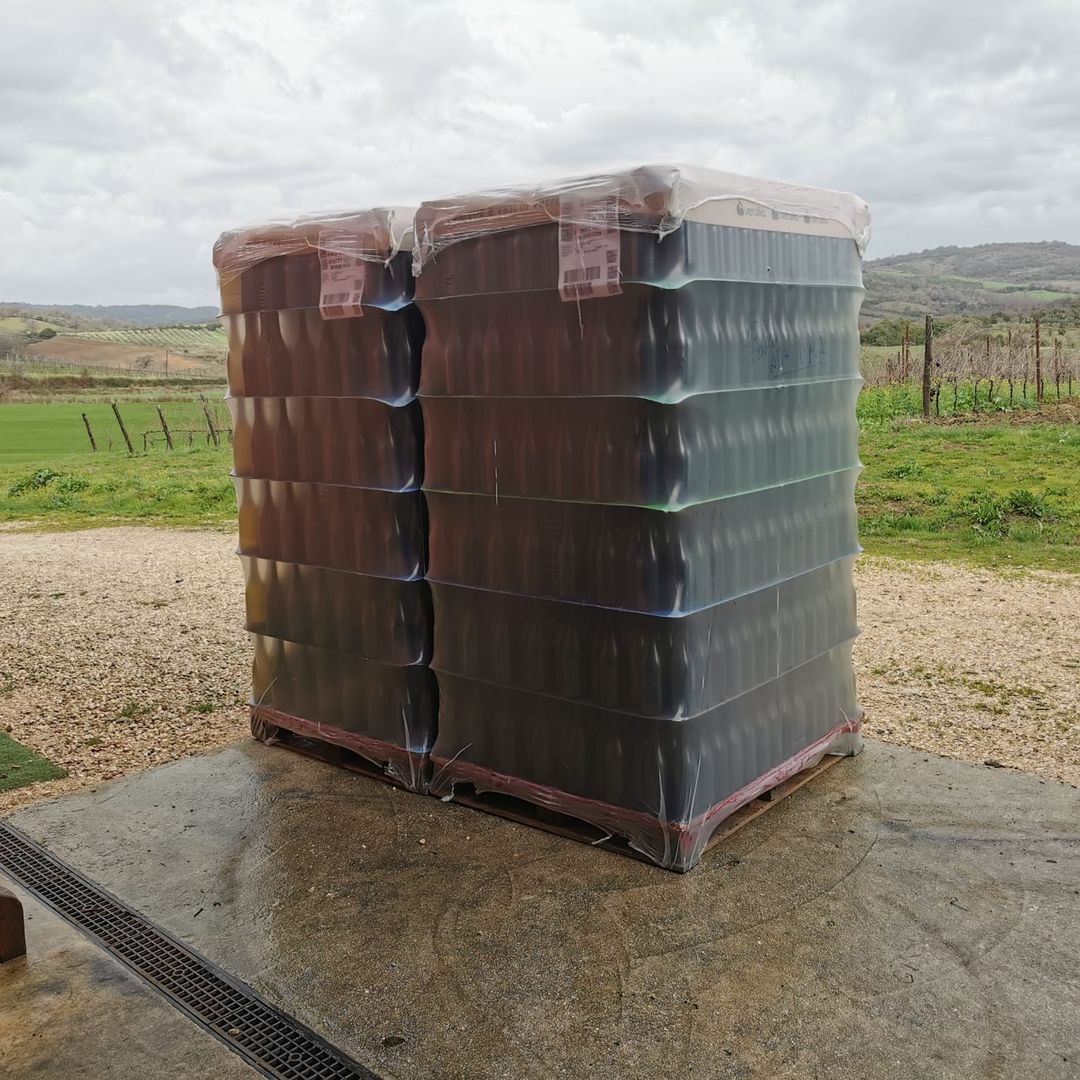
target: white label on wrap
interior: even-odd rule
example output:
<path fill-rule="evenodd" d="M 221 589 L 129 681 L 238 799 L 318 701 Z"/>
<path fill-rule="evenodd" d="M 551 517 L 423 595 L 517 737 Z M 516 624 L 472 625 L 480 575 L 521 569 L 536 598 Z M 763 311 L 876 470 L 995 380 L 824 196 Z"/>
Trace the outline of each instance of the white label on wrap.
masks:
<path fill-rule="evenodd" d="M 564 196 L 560 200 L 559 249 L 559 288 L 562 301 L 567 301 L 619 294 L 620 250 L 616 196 L 589 199 L 581 196 Z"/>
<path fill-rule="evenodd" d="M 363 293 L 365 270 L 365 260 L 344 252 L 359 243 L 358 238 L 344 230 L 325 230 L 319 232 L 318 240 L 321 281 L 319 305 L 321 314 L 324 319 L 359 317 L 363 315 L 361 303 Z"/>

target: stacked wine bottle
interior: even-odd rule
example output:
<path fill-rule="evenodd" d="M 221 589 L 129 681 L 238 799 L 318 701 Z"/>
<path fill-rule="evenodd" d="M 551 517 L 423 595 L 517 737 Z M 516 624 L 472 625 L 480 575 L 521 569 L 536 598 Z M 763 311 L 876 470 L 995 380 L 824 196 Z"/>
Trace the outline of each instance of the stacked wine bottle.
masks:
<path fill-rule="evenodd" d="M 420 485 L 423 471 L 422 417 L 416 398 L 424 324 L 412 302 L 411 252 L 402 249 L 403 220 L 411 230 L 411 213 L 377 211 L 225 233 L 214 248 L 227 333 L 229 400 L 234 426 L 234 474 L 239 510 L 239 547 L 246 583 L 246 625 L 254 640 L 252 728 L 265 741 L 290 733 L 343 748 L 405 787 L 424 790 L 435 728 L 437 692 L 431 671 L 432 607 L 425 574 L 426 524 Z"/>
<path fill-rule="evenodd" d="M 424 203 L 419 211 L 416 301 L 427 325 L 421 380 L 436 674 L 441 700 L 430 791 L 438 795 L 499 793 L 590 823 L 664 867 L 689 869 L 724 816 L 825 753 L 856 753 L 860 719 L 850 662 L 856 627 L 852 567 L 858 549 L 853 487 L 859 470 L 856 413 L 863 206 L 855 197 L 762 185 L 743 200 L 731 178 L 699 173 L 692 200 L 678 169 L 656 169 L 533 191 L 513 190 Z"/>

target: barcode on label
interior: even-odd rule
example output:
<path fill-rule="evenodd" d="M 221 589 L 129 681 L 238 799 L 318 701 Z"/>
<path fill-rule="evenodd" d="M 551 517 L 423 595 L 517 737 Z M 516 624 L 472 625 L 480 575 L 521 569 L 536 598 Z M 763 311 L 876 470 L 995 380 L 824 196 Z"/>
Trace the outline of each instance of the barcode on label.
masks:
<path fill-rule="evenodd" d="M 564 270 L 562 279 L 564 284 L 571 284 L 586 281 L 590 281 L 599 280 L 601 273 L 601 266 L 586 266 L 588 267 L 570 268 Z"/>
<path fill-rule="evenodd" d="M 564 196 L 560 200 L 559 245 L 559 287 L 563 301 L 576 301 L 589 298 L 619 294 L 620 233 L 618 227 L 618 199 L 613 195 L 590 199 L 580 196 Z"/>
<path fill-rule="evenodd" d="M 559 289 L 563 300 L 616 295 L 621 293 L 621 288 L 617 282 L 602 284 L 595 284 L 591 282 L 579 282 L 581 283 L 564 285 Z"/>
<path fill-rule="evenodd" d="M 319 233 L 319 256 L 321 275 L 321 283 L 319 303 L 320 313 L 324 319 L 333 319 L 363 316 L 361 305 L 365 280 L 365 262 L 359 255 L 347 254 L 341 248 L 359 250 L 356 237 L 342 230 L 326 230 Z"/>

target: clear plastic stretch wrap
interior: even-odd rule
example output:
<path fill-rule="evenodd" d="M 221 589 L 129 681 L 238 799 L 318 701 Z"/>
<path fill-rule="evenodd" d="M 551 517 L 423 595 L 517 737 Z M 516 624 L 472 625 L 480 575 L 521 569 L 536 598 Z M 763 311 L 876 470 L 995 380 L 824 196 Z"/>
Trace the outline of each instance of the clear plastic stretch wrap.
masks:
<path fill-rule="evenodd" d="M 596 207 L 603 207 L 607 225 L 623 232 L 640 232 L 661 239 L 680 228 L 686 219 L 718 223 L 746 224 L 757 231 L 835 236 L 853 241 L 859 258 L 870 240 L 870 214 L 866 202 L 853 194 L 759 179 L 685 164 L 651 164 L 624 171 L 553 180 L 536 185 L 519 185 L 425 201 L 415 215 L 414 266 L 418 274 L 447 247 L 462 240 L 483 238 L 553 222 L 565 227 L 592 226 L 598 221 Z"/>
<path fill-rule="evenodd" d="M 345 748 L 409 789 L 425 790 L 436 723 L 437 691 L 430 667 L 434 613 L 426 579 L 426 523 L 422 492 L 423 432 L 417 393 L 424 323 L 412 303 L 411 210 L 390 209 L 309 217 L 226 232 L 214 246 L 228 345 L 229 404 L 234 424 L 234 475 L 239 507 L 239 547 L 246 583 L 246 624 L 254 640 L 252 731 L 269 742 L 285 731 Z"/>
<path fill-rule="evenodd" d="M 426 326 L 420 390 L 424 430 L 429 579 L 432 584 L 440 710 L 431 791 L 447 799 L 465 791 L 510 796 L 591 824 L 662 866 L 685 871 L 696 863 L 718 824 L 741 805 L 828 753 L 857 753 L 861 715 L 854 693 L 850 646 L 857 632 L 851 570 L 858 544 L 853 488 L 857 475 L 858 313 L 862 298 L 861 255 L 870 235 L 867 206 L 856 197 L 677 166 L 647 166 L 632 171 L 438 200 L 420 206 L 415 227 L 416 302 Z"/>

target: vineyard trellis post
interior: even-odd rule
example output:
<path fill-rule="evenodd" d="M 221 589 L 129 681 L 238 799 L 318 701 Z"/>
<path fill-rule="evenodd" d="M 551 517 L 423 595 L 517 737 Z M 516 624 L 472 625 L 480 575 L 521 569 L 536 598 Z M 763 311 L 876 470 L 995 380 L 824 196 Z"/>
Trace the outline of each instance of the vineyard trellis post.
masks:
<path fill-rule="evenodd" d="M 213 420 L 206 397 L 201 394 L 200 396 L 202 403 L 204 413 L 211 438 L 215 447 L 219 447 L 220 443 L 219 436 L 215 426 Z"/>
<path fill-rule="evenodd" d="M 1041 359 L 1040 320 L 1037 315 L 1034 320 L 1034 343 L 1035 365 L 1036 391 L 1036 402 L 1041 404 L 1044 398 L 1044 394 Z"/>
<path fill-rule="evenodd" d="M 129 454 L 134 454 L 134 449 L 128 433 L 120 413 L 117 403 L 113 400 L 112 405 L 112 409 L 119 426 L 128 449 Z"/>
<path fill-rule="evenodd" d="M 162 429 L 164 433 L 168 450 L 174 449 L 172 436 L 168 427 L 164 413 L 161 407 L 157 406 L 157 411 Z"/>
<path fill-rule="evenodd" d="M 82 412 L 82 417 L 89 439 L 93 451 L 97 452 L 97 446 L 87 414 Z"/>
<path fill-rule="evenodd" d="M 923 417 L 928 419 L 930 415 L 931 397 L 931 380 L 933 357 L 932 349 L 933 317 L 928 314 L 925 318 L 924 349 L 924 358 L 922 384 L 922 403 Z"/>

